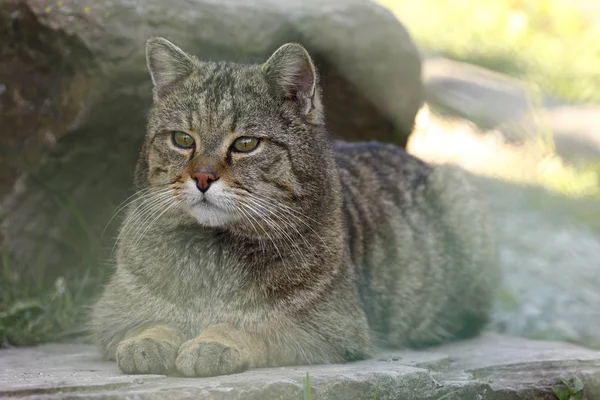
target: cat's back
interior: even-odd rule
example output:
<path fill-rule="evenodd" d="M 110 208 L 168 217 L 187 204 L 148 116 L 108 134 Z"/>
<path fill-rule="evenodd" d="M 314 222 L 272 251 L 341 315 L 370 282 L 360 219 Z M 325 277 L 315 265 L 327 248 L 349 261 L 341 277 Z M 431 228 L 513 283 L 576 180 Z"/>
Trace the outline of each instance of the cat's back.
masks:
<path fill-rule="evenodd" d="M 401 148 L 392 144 L 381 143 L 373 141 L 356 143 L 351 143 L 338 141 L 334 143 L 336 162 L 341 175 L 342 184 L 347 188 L 355 191 L 359 191 L 362 196 L 370 197 L 392 192 L 411 190 L 423 184 L 431 169 L 426 163 L 408 154 Z"/>
<path fill-rule="evenodd" d="M 468 336 L 476 333 L 486 321 L 497 273 L 493 248 L 485 209 L 476 190 L 462 170 L 452 166 L 431 166 L 391 144 L 368 142 L 353 144 L 337 142 L 334 146 L 342 190 L 347 242 L 357 273 L 358 290 L 370 324 L 381 341 L 394 347 L 409 344 L 418 345 L 439 342 L 454 336 Z"/>
<path fill-rule="evenodd" d="M 344 202 L 344 209 L 351 248 L 355 261 L 359 262 L 370 244 L 367 238 L 373 239 L 385 233 L 386 227 L 393 231 L 394 227 L 388 225 L 399 217 L 404 218 L 415 211 L 415 194 L 423 189 L 432 170 L 430 166 L 418 159 L 408 154 L 402 149 L 394 145 L 371 141 L 359 143 L 335 142 L 334 149 L 341 183 Z"/>

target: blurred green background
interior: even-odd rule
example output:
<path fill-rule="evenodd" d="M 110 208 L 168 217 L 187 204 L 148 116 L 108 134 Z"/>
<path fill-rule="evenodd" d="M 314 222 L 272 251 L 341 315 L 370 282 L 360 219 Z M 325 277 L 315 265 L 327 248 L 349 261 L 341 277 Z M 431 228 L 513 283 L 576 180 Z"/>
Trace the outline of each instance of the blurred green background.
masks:
<path fill-rule="evenodd" d="M 543 90 L 567 100 L 600 103 L 600 2 L 595 0 L 382 0 L 376 1 L 388 8 L 406 25 L 416 42 L 426 52 L 433 52 L 454 59 L 476 64 L 538 84 Z"/>

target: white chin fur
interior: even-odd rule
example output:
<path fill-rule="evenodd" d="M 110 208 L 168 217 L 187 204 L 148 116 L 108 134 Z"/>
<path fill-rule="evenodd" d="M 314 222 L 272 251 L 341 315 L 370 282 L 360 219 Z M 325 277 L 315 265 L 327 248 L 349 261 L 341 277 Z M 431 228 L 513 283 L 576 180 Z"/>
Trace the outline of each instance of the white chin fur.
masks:
<path fill-rule="evenodd" d="M 229 196 L 224 192 L 223 184 L 219 181 L 212 183 L 208 191 L 204 194 L 198 190 L 193 180 L 190 180 L 185 183 L 184 195 L 185 201 L 189 208 L 191 214 L 197 221 L 201 225 L 207 227 L 223 227 L 236 218 L 234 211 L 222 204 L 229 203 L 223 199 Z M 207 201 L 202 201 L 204 199 Z"/>
<path fill-rule="evenodd" d="M 192 207 L 191 211 L 193 216 L 195 217 L 199 224 L 204 226 L 211 227 L 222 227 L 224 226 L 233 219 L 230 213 L 222 211 L 218 209 L 213 206 L 204 206 L 201 204 Z"/>

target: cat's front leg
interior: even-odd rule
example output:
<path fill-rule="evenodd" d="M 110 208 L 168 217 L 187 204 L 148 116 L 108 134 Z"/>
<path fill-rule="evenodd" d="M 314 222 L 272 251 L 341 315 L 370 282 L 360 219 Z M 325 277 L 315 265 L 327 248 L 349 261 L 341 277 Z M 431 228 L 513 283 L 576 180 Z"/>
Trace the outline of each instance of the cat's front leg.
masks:
<path fill-rule="evenodd" d="M 265 343 L 236 328 L 229 324 L 222 323 L 209 326 L 197 336 L 181 345 L 175 363 L 177 370 L 187 376 L 212 376 L 230 374 L 244 371 L 249 368 L 265 365 L 267 361 L 267 348 Z"/>
<path fill-rule="evenodd" d="M 177 329 L 167 326 L 161 326 L 134 329 L 118 345 L 116 351 L 116 360 L 119 367 L 122 372 L 132 374 L 167 374 L 175 371 L 175 362 L 178 350 L 183 342 L 184 335 Z"/>

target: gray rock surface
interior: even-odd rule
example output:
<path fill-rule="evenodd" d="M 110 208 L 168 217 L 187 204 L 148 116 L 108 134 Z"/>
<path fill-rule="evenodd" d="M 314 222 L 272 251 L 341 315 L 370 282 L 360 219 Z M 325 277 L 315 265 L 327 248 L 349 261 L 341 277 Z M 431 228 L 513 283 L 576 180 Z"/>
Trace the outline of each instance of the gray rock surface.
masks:
<path fill-rule="evenodd" d="M 571 341 L 600 348 L 600 202 L 594 198 L 575 199 L 551 193 L 543 189 L 483 178 L 476 178 L 488 201 L 494 220 L 502 272 L 502 286 L 496 301 L 493 329 L 509 334 L 528 337 Z"/>
<path fill-rule="evenodd" d="M 529 113 L 515 121 L 509 121 L 502 125 L 498 129 L 511 137 L 525 138 L 545 133 L 551 135 L 558 155 L 562 158 L 572 163 L 581 164 L 588 162 L 598 162 L 600 158 L 600 105 L 580 105 L 578 106 L 562 106 L 544 110 L 539 110 Z"/>
<path fill-rule="evenodd" d="M 120 374 L 115 363 L 99 361 L 94 347 L 86 345 L 50 344 L 34 348 L 0 350 L 0 397 L 27 399 L 77 399 L 82 398 L 111 399 L 242 399 L 247 400 L 298 399 L 303 389 L 303 378 L 309 372 L 313 399 L 340 400 L 361 400 L 374 398 L 375 388 L 379 384 L 378 400 L 478 399 L 497 400 L 520 399 L 554 399 L 551 389 L 560 386 L 560 379 L 570 380 L 575 375 L 584 381 L 586 396 L 591 400 L 600 398 L 600 353 L 569 344 L 557 342 L 533 341 L 491 334 L 482 337 L 421 351 L 408 350 L 382 353 L 371 360 L 341 365 L 302 366 L 253 370 L 240 374 L 210 378 L 187 378 L 146 375 L 133 376 Z"/>
<path fill-rule="evenodd" d="M 435 108 L 469 119 L 485 129 L 492 129 L 511 120 L 519 118 L 527 114 L 532 108 L 541 106 L 548 107 L 558 105 L 558 101 L 547 96 L 540 95 L 538 99 L 533 98 L 531 94 L 532 87 L 517 79 L 477 66 L 440 57 L 430 57 L 423 61 L 423 77 L 427 102 Z"/>

